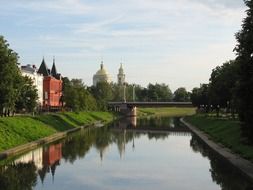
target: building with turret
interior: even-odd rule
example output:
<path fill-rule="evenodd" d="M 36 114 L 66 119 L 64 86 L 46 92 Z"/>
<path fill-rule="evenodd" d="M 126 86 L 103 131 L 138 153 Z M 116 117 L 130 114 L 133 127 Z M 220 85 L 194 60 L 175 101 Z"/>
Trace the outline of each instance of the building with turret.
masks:
<path fill-rule="evenodd" d="M 111 82 L 111 78 L 109 74 L 104 67 L 103 61 L 102 60 L 100 67 L 100 69 L 95 73 L 97 74 L 93 75 L 93 85 L 96 86 L 98 82 L 106 82 L 110 83 Z"/>
<path fill-rule="evenodd" d="M 62 106 L 61 98 L 62 96 L 62 85 L 61 74 L 57 73 L 55 62 L 55 58 L 53 61 L 53 65 L 51 70 L 49 69 L 48 68 L 45 62 L 44 57 L 38 71 L 38 73 L 43 75 L 44 79 L 43 80 L 43 109 L 46 110 L 53 110 L 60 109 Z"/>
<path fill-rule="evenodd" d="M 119 69 L 119 72 L 117 76 L 118 80 L 118 85 L 123 85 L 125 82 L 125 76 L 122 64 L 122 62 Z"/>

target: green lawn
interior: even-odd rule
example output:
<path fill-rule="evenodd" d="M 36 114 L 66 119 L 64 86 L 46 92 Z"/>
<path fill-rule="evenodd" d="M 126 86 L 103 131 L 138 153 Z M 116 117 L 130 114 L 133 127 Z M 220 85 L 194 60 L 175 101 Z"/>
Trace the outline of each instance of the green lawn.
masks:
<path fill-rule="evenodd" d="M 57 132 L 66 130 L 83 125 L 90 124 L 94 122 L 99 120 L 104 122 L 108 122 L 112 121 L 114 116 L 112 113 L 104 112 L 82 112 L 78 113 L 70 112 L 66 112 L 62 113 L 57 113 L 44 115 L 34 116 L 35 117 L 29 116 L 18 116 L 14 117 L 0 118 L 0 151 L 1 151 L 29 142 L 36 140 L 40 138 L 45 137 Z"/>
<path fill-rule="evenodd" d="M 243 143 L 244 142 L 241 136 L 241 132 L 240 125 L 239 121 L 223 118 L 209 117 L 204 115 L 196 114 L 198 115 L 189 116 L 185 118 L 186 121 L 192 124 L 201 130 L 207 133 L 213 140 L 222 144 L 229 148 L 234 152 L 239 154 L 243 157 L 253 162 L 253 146 L 248 145 Z"/>
<path fill-rule="evenodd" d="M 137 114 L 139 117 L 152 115 L 167 116 L 182 116 L 191 115 L 195 114 L 195 108 L 184 108 L 170 107 L 168 108 L 137 108 Z"/>

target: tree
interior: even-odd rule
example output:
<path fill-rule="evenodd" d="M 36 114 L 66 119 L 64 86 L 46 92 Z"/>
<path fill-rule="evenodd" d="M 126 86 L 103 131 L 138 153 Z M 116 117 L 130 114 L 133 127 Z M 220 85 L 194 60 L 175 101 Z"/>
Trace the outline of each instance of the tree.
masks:
<path fill-rule="evenodd" d="M 63 101 L 65 104 L 65 108 L 67 108 L 76 111 L 85 111 L 96 110 L 97 106 L 96 100 L 94 98 L 83 83 L 81 79 L 74 79 L 70 80 L 66 77 L 64 77 L 63 80 Z"/>
<path fill-rule="evenodd" d="M 244 1 L 248 9 L 246 12 L 247 16 L 243 21 L 242 28 L 236 35 L 237 44 L 235 49 L 237 56 L 236 60 L 239 65 L 239 80 L 236 91 L 238 102 L 238 110 L 240 121 L 241 119 L 243 129 L 248 133 L 250 137 L 253 137 L 253 100 L 252 96 L 253 92 L 253 0 L 246 0 Z"/>
<path fill-rule="evenodd" d="M 168 85 L 162 84 L 158 84 L 156 83 L 155 85 L 151 84 L 149 84 L 147 89 L 148 91 L 147 90 L 148 100 L 151 101 L 171 101 L 172 97 L 172 93 Z"/>
<path fill-rule="evenodd" d="M 13 50 L 9 48 L 9 45 L 2 35 L 1 37 L 0 35 L 0 90 L 0 114 L 3 114 L 3 112 L 7 113 L 8 112 L 9 113 L 15 109 L 15 102 L 16 102 L 18 98 L 18 94 L 20 93 L 22 80 L 20 71 L 18 67 L 18 55 Z"/>
<path fill-rule="evenodd" d="M 20 110 L 25 109 L 26 112 L 34 112 L 35 109 L 37 105 L 38 95 L 36 87 L 33 83 L 32 79 L 26 76 L 24 77 L 22 77 L 22 81 L 16 104 L 15 103 L 16 110 Z"/>
<path fill-rule="evenodd" d="M 209 109 L 209 96 L 208 98 L 209 85 L 207 84 L 202 84 L 201 83 L 200 88 L 193 88 L 191 95 L 191 100 L 193 105 L 198 107 L 199 108 L 203 107 L 204 109 L 205 107 L 206 113 Z"/>
<path fill-rule="evenodd" d="M 180 88 L 179 88 L 174 92 L 174 96 L 173 100 L 177 102 L 185 102 L 190 101 L 190 93 L 186 91 L 187 90 L 183 87 Z"/>
<path fill-rule="evenodd" d="M 91 94 L 94 96 L 97 102 L 98 109 L 103 110 L 107 110 L 107 105 L 108 101 L 114 100 L 113 99 L 113 90 L 112 85 L 106 82 L 99 82 L 95 85 L 97 86 L 92 86 L 90 89 Z"/>
<path fill-rule="evenodd" d="M 233 114 L 236 104 L 236 100 L 234 94 L 238 79 L 238 65 L 236 61 L 228 61 L 221 66 L 217 66 L 212 72 L 211 76 L 209 80 L 210 82 L 209 91 L 209 95 L 210 103 L 216 107 L 219 106 L 227 109 L 231 108 Z"/>

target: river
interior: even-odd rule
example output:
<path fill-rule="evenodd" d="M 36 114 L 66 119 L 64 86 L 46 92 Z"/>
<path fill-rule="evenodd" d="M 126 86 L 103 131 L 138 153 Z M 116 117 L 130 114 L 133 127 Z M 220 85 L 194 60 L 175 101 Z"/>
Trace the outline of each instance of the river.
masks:
<path fill-rule="evenodd" d="M 110 125 L 103 127 L 91 128 L 85 129 L 73 134 L 62 140 L 43 146 L 19 156 L 3 162 L 0 167 L 0 189 L 6 190 L 10 189 L 25 190 L 29 189 L 62 190 L 82 190 L 86 189 L 93 190 L 111 190 L 115 189 L 128 190 L 138 189 L 153 190 L 204 190 L 248 190 L 252 189 L 252 184 L 234 168 L 228 163 L 220 158 L 193 134 L 181 123 L 178 118 L 156 117 L 157 118 L 144 118 L 142 119 L 130 118 L 117 121 Z"/>

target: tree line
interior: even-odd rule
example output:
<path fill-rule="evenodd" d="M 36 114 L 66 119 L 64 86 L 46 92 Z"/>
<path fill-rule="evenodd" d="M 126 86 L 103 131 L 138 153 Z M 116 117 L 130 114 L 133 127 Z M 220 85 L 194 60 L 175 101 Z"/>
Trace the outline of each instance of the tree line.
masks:
<path fill-rule="evenodd" d="M 186 89 L 182 87 L 177 89 L 173 94 L 168 85 L 164 84 L 150 84 L 146 87 L 141 87 L 140 85 L 132 84 L 119 85 L 115 83 L 99 82 L 94 86 L 89 87 L 84 84 L 81 79 L 73 79 L 71 80 L 66 77 L 63 80 L 63 96 L 64 108 L 76 111 L 80 111 L 85 110 L 85 111 L 94 110 L 107 110 L 107 105 L 109 101 L 140 101 L 159 102 L 174 101 L 183 102 L 190 101 L 190 93 L 186 91 Z"/>
<path fill-rule="evenodd" d="M 164 84 L 149 84 L 146 88 L 136 84 L 130 84 L 120 85 L 113 83 L 100 82 L 95 86 L 86 86 L 81 79 L 70 79 L 64 76 L 63 81 L 63 95 L 61 99 L 64 104 L 63 109 L 67 110 L 78 111 L 107 110 L 107 105 L 108 101 L 124 101 L 124 99 L 128 101 L 190 101 L 190 93 L 184 88 L 177 89 L 173 94 L 168 85 Z M 29 113 L 39 111 L 38 100 L 38 92 L 31 78 L 22 75 L 19 67 L 18 58 L 18 54 L 11 49 L 8 43 L 3 36 L 0 36 L 0 116 L 10 116 L 17 112 L 22 113 Z"/>
<path fill-rule="evenodd" d="M 200 87 L 192 89 L 191 99 L 193 104 L 207 112 L 215 110 L 219 117 L 220 110 L 224 108 L 227 112 L 231 113 L 231 114 L 234 119 L 236 115 L 238 115 L 241 125 L 243 133 L 247 135 L 252 142 L 253 132 L 253 63 L 253 0 L 245 0 L 244 2 L 248 8 L 246 11 L 246 17 L 243 21 L 242 25 L 242 29 L 235 35 L 237 42 L 234 50 L 236 54 L 236 59 L 226 62 L 220 66 L 215 67 L 211 74 L 208 84 L 201 84 Z"/>

